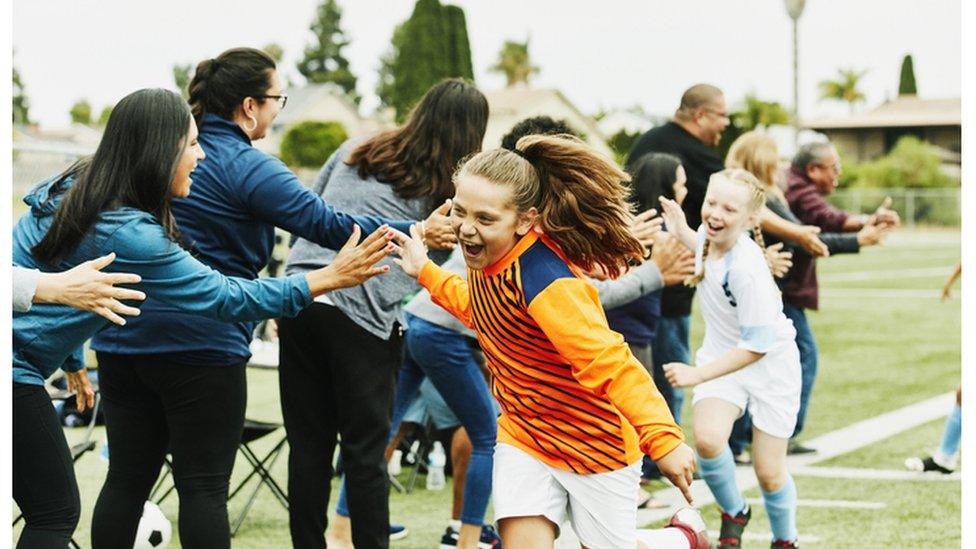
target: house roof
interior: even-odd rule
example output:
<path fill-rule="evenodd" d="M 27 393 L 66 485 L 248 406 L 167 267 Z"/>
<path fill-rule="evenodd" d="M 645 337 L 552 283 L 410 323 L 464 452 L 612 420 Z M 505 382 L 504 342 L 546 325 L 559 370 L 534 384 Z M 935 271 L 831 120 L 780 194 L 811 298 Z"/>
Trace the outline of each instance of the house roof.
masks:
<path fill-rule="evenodd" d="M 358 116 L 358 108 L 343 91 L 340 87 L 332 83 L 311 83 L 303 86 L 291 87 L 284 91 L 288 96 L 287 107 L 280 112 L 275 121 L 276 126 L 285 127 L 305 119 L 305 112 L 325 95 L 330 95 L 340 100 L 341 104 Z"/>
<path fill-rule="evenodd" d="M 816 130 L 905 127 L 946 126 L 961 126 L 961 98 L 937 99 L 922 99 L 915 96 L 901 96 L 864 113 L 858 113 L 846 118 L 829 118 L 803 121 L 803 127 Z"/>
<path fill-rule="evenodd" d="M 549 88 L 534 88 L 511 87 L 484 92 L 490 106 L 490 115 L 518 116 L 523 112 L 533 111 L 536 105 L 541 104 L 550 99 L 555 98 L 571 110 L 579 118 L 573 123 L 580 122 L 586 126 L 576 129 L 605 142 L 606 138 L 597 126 L 591 117 L 583 113 L 558 90 Z"/>

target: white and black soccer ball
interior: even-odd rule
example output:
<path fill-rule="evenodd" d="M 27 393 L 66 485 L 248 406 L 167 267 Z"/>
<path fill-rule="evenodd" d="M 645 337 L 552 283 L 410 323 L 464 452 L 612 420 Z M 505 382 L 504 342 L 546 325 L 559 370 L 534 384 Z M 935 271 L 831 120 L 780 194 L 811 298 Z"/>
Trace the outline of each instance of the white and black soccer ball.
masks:
<path fill-rule="evenodd" d="M 147 500 L 144 505 L 143 513 L 140 520 L 134 544 L 132 549 L 159 549 L 167 547 L 171 539 L 172 527 L 169 521 L 157 505 Z"/>

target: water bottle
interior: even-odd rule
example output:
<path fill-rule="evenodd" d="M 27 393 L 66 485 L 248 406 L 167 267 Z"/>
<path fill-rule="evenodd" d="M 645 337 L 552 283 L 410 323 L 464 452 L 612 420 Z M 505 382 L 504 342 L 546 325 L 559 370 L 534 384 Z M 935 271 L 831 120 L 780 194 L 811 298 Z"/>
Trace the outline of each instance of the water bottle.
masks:
<path fill-rule="evenodd" d="M 446 457 L 443 447 L 439 441 L 435 441 L 433 449 L 428 456 L 428 468 L 426 480 L 426 490 L 442 490 L 446 483 L 444 470 L 446 463 Z"/>

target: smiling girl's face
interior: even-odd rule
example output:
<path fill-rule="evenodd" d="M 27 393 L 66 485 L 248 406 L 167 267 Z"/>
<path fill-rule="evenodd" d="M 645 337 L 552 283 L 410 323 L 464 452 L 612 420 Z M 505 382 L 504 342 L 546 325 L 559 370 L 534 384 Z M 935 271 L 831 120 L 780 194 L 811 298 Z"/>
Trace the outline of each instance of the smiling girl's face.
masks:
<path fill-rule="evenodd" d="M 755 225 L 758 220 L 757 212 L 750 211 L 749 207 L 751 192 L 748 186 L 731 181 L 724 177 L 715 177 L 709 183 L 701 212 L 702 222 L 705 227 L 706 238 L 716 250 L 727 250 L 733 246 L 743 231 Z"/>
<path fill-rule="evenodd" d="M 456 187 L 451 216 L 451 222 L 462 249 L 467 267 L 477 270 L 483 269 L 502 259 L 531 228 L 538 213 L 534 207 L 520 214 L 515 207 L 512 186 L 496 183 L 479 176 L 469 175 L 459 175 L 456 181 Z"/>

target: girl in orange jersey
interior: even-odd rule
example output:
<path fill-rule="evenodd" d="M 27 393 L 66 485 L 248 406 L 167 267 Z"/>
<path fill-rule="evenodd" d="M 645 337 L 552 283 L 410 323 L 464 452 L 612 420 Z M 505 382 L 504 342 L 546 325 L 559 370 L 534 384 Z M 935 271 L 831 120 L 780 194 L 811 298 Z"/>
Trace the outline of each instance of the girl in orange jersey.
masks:
<path fill-rule="evenodd" d="M 451 217 L 468 269 L 468 282 L 429 261 L 419 232 L 400 236 L 399 265 L 429 290 L 435 301 L 476 331 L 493 377 L 492 390 L 502 409 L 494 458 L 493 507 L 504 546 L 523 548 L 552 547 L 561 524 L 568 519 L 583 545 L 588 548 L 649 547 L 708 547 L 703 522 L 693 509 L 678 511 L 668 529 L 638 532 L 634 504 L 639 486 L 641 456 L 647 453 L 690 502 L 694 456 L 648 373 L 632 355 L 622 337 L 609 329 L 594 287 L 581 277 L 581 271 L 600 267 L 615 278 L 630 260 L 640 261 L 644 251 L 628 229 L 632 217 L 625 200 L 627 175 L 606 158 L 578 140 L 560 136 L 528 136 L 520 139 L 514 152 L 502 149 L 483 152 L 468 160 L 455 175 L 456 190 Z"/>

